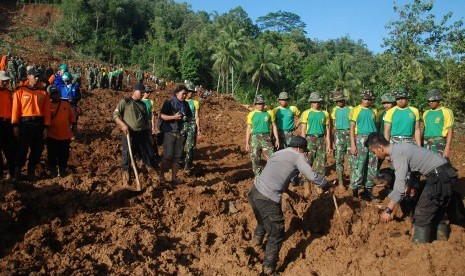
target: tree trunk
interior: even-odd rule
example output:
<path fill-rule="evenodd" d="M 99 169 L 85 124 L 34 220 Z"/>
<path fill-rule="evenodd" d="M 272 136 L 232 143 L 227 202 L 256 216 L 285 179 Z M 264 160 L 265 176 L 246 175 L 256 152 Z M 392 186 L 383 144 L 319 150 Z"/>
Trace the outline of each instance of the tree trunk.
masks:
<path fill-rule="evenodd" d="M 232 66 L 231 69 L 231 73 L 232 85 L 231 83 L 232 91 L 232 96 L 234 99 L 234 66 Z"/>
<path fill-rule="evenodd" d="M 219 88 L 221 76 L 221 70 L 219 70 L 218 80 L 217 85 L 217 91 L 219 94 Z"/>
<path fill-rule="evenodd" d="M 257 96 L 260 83 L 261 77 L 259 77 L 259 78 L 256 91 L 255 96 Z"/>

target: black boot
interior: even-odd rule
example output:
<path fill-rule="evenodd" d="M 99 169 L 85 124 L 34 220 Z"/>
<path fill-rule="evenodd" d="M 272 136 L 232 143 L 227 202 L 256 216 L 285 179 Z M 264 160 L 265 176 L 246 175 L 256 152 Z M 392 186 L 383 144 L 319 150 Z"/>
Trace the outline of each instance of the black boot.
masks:
<path fill-rule="evenodd" d="M 15 167 L 15 168 L 13 176 L 13 181 L 16 182 L 20 180 L 21 176 L 21 168 L 19 167 Z"/>
<path fill-rule="evenodd" d="M 29 165 L 28 164 L 27 171 L 27 176 L 28 180 L 34 180 L 35 176 L 35 166 Z"/>
<path fill-rule="evenodd" d="M 429 243 L 430 241 L 430 237 L 431 231 L 430 227 L 426 227 L 414 226 L 414 233 L 412 242 L 415 244 L 420 244 Z"/>
<path fill-rule="evenodd" d="M 359 194 L 358 189 L 354 189 L 352 190 L 353 198 L 357 198 L 358 199 L 359 198 Z"/>

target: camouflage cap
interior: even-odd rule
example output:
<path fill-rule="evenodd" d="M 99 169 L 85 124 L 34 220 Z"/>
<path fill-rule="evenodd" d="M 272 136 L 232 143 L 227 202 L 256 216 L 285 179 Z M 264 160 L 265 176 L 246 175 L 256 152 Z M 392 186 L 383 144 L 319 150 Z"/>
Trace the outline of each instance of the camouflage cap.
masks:
<path fill-rule="evenodd" d="M 313 92 L 310 94 L 309 101 L 310 102 L 319 102 L 323 101 L 322 96 L 321 98 L 321 93 L 319 92 Z"/>
<path fill-rule="evenodd" d="M 434 89 L 427 92 L 427 101 L 438 101 L 443 100 L 443 98 L 438 89 Z"/>
<path fill-rule="evenodd" d="M 333 98 L 332 100 L 336 102 L 337 101 L 341 101 L 345 100 L 345 97 L 342 91 L 337 91 L 333 93 Z"/>
<path fill-rule="evenodd" d="M 186 86 L 186 87 L 188 90 L 188 92 L 194 92 L 195 90 L 195 88 L 193 84 L 192 83 L 188 83 Z"/>
<path fill-rule="evenodd" d="M 283 91 L 282 93 L 281 91 L 278 97 L 278 100 L 288 100 L 289 98 L 289 97 L 288 93 Z"/>
<path fill-rule="evenodd" d="M 404 89 L 406 88 L 401 87 L 393 91 L 393 93 L 396 99 L 397 101 L 397 99 L 406 98 L 408 97 L 408 92 Z"/>
<path fill-rule="evenodd" d="M 254 102 L 254 104 L 264 104 L 265 102 L 263 95 L 259 94 L 258 93 L 255 97 Z"/>
<path fill-rule="evenodd" d="M 360 98 L 363 99 L 368 99 L 373 100 L 374 98 L 373 92 L 370 90 L 366 90 L 360 93 Z"/>
<path fill-rule="evenodd" d="M 394 103 L 396 100 L 394 96 L 390 93 L 386 93 L 381 96 L 381 102 L 384 103 Z"/>

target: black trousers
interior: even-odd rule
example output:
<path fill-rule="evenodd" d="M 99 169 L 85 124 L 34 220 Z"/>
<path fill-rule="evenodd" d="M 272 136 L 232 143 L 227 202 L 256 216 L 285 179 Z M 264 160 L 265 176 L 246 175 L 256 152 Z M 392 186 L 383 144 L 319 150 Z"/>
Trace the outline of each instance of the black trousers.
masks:
<path fill-rule="evenodd" d="M 130 132 L 131 149 L 133 154 L 134 159 L 136 155 L 140 157 L 145 164 L 155 169 L 157 166 L 153 152 L 152 146 L 150 142 L 150 130 L 142 130 L 144 131 Z M 125 134 L 123 134 L 122 139 L 122 171 L 129 171 L 130 165 L 130 157 L 128 143 L 127 138 Z"/>
<path fill-rule="evenodd" d="M 427 176 L 427 183 L 421 194 L 418 202 L 416 206 L 412 221 L 415 226 L 424 227 L 436 227 L 444 218 L 446 209 L 452 197 L 453 187 L 455 184 L 458 176 L 456 170 L 448 164 L 439 167 L 436 173 L 429 173 Z"/>
<path fill-rule="evenodd" d="M 266 232 L 268 236 L 264 258 L 264 266 L 275 269 L 278 260 L 279 254 L 284 238 L 284 218 L 281 207 L 281 204 L 274 202 L 262 194 L 253 186 L 248 195 L 248 200 L 252 207 L 257 222 L 257 226 L 254 232 L 254 238 L 262 241 Z"/>
<path fill-rule="evenodd" d="M 39 118 L 34 120 L 22 120 L 19 126 L 20 130 L 19 140 L 18 145 L 18 150 L 15 163 L 15 167 L 21 168 L 25 165 L 26 159 L 28 155 L 28 151 L 30 150 L 28 161 L 28 167 L 34 167 L 39 163 L 42 153 L 44 146 L 44 140 L 43 136 L 44 126 L 43 118 Z"/>
<path fill-rule="evenodd" d="M 15 155 L 17 148 L 17 142 L 13 134 L 13 128 L 10 120 L 5 120 L 0 118 L 0 148 L 3 153 L 5 157 L 7 162 L 8 170 L 12 177 L 14 173 L 15 163 Z M 3 162 L 3 159 L 0 152 L 0 173 L 4 171 L 5 166 Z"/>
<path fill-rule="evenodd" d="M 50 168 L 56 168 L 56 166 L 66 169 L 70 154 L 70 139 L 63 140 L 59 140 L 48 137 L 47 140 L 47 166 Z"/>

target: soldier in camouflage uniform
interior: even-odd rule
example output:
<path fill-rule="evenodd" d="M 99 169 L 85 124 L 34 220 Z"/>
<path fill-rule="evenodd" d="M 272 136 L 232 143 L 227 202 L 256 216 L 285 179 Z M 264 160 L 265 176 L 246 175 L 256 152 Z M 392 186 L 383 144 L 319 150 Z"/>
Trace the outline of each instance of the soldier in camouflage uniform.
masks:
<path fill-rule="evenodd" d="M 275 147 L 279 149 L 280 142 L 275 121 L 274 112 L 264 110 L 265 101 L 263 96 L 259 94 L 254 98 L 255 109 L 248 114 L 247 118 L 246 141 L 246 151 L 249 152 L 252 160 L 252 166 L 255 176 L 261 175 L 262 168 L 260 164 L 262 151 L 265 151 L 267 159 L 273 154 L 274 148 L 272 144 L 270 135 L 272 130 L 275 140 Z"/>
<path fill-rule="evenodd" d="M 400 87 L 398 90 L 393 92 L 396 100 L 396 106 L 388 110 L 384 118 L 384 136 L 391 144 L 402 143 L 412 143 L 421 146 L 421 131 L 419 122 L 420 118 L 418 110 L 414 107 L 407 105 L 407 98 L 408 94 L 406 90 Z"/>
<path fill-rule="evenodd" d="M 364 188 L 364 195 L 367 200 L 373 200 L 372 189 L 374 185 L 373 179 L 377 176 L 377 165 L 378 161 L 376 155 L 369 151 L 367 147 L 364 144 L 367 139 L 369 134 L 377 132 L 376 124 L 377 122 L 377 112 L 375 108 L 372 108 L 374 97 L 372 91 L 368 90 L 361 93 L 360 97 L 362 100 L 361 104 L 352 109 L 349 116 L 350 120 L 350 137 L 352 161 L 351 168 L 351 182 L 349 187 L 353 192 L 354 199 L 359 197 L 359 189 Z"/>
<path fill-rule="evenodd" d="M 378 132 L 382 135 L 384 135 L 384 129 L 385 117 L 388 110 L 389 110 L 396 105 L 396 101 L 394 95 L 391 93 L 386 93 L 381 96 L 381 102 L 384 110 L 383 111 L 378 113 Z M 378 171 L 381 167 L 382 163 L 385 160 L 379 159 L 378 162 Z"/>
<path fill-rule="evenodd" d="M 337 171 L 339 187 L 344 188 L 343 180 L 344 166 L 344 156 L 350 153 L 350 124 L 349 115 L 352 108 L 351 106 L 346 106 L 345 97 L 342 91 L 338 91 L 333 94 L 333 100 L 336 104 L 331 113 L 332 124 L 332 128 L 334 139 L 333 149 L 335 150 L 335 155 L 336 171 Z M 349 170 L 350 172 L 351 155 L 349 155 Z"/>
<path fill-rule="evenodd" d="M 193 158 L 193 154 L 196 144 L 197 136 L 200 135 L 200 121 L 199 116 L 200 106 L 198 101 L 191 98 L 195 90 L 194 85 L 190 84 L 186 86 L 188 90 L 187 94 L 186 101 L 189 105 L 190 109 L 192 113 L 192 121 L 188 122 L 186 121 L 183 128 L 186 132 L 185 147 L 185 152 L 184 169 L 189 171 L 192 167 Z"/>
<path fill-rule="evenodd" d="M 17 78 L 17 71 L 15 59 L 14 57 L 13 57 L 8 60 L 7 70 L 9 74 L 10 77 L 9 82 L 10 80 L 10 85 L 13 90 L 16 90 Z"/>
<path fill-rule="evenodd" d="M 92 85 L 94 81 L 93 68 L 88 64 L 85 69 L 87 85 L 88 92 L 92 90 Z"/>
<path fill-rule="evenodd" d="M 451 110 L 440 105 L 440 103 L 443 98 L 438 89 L 432 89 L 427 94 L 427 99 L 430 109 L 425 111 L 423 115 L 423 119 L 425 128 L 423 133 L 424 143 L 424 147 L 442 155 L 444 158 L 450 158 L 450 152 L 453 136 L 454 120 L 454 116 Z"/>
<path fill-rule="evenodd" d="M 297 107 L 288 105 L 289 96 L 287 92 L 281 92 L 278 97 L 278 99 L 280 106 L 273 109 L 275 116 L 279 139 L 280 139 L 280 149 L 286 148 L 293 136 L 293 132 L 297 127 L 295 121 L 298 117 L 300 115 L 300 111 Z"/>
<path fill-rule="evenodd" d="M 328 112 L 321 110 L 321 104 L 323 100 L 319 92 L 314 92 L 310 94 L 309 102 L 311 103 L 311 108 L 304 111 L 301 117 L 301 136 L 307 139 L 309 152 L 308 156 L 310 165 L 319 175 L 325 175 L 326 158 L 331 152 L 330 130 L 329 123 L 330 121 Z M 304 186 L 305 191 L 304 195 L 307 196 L 310 194 L 310 183 L 305 181 Z"/>

